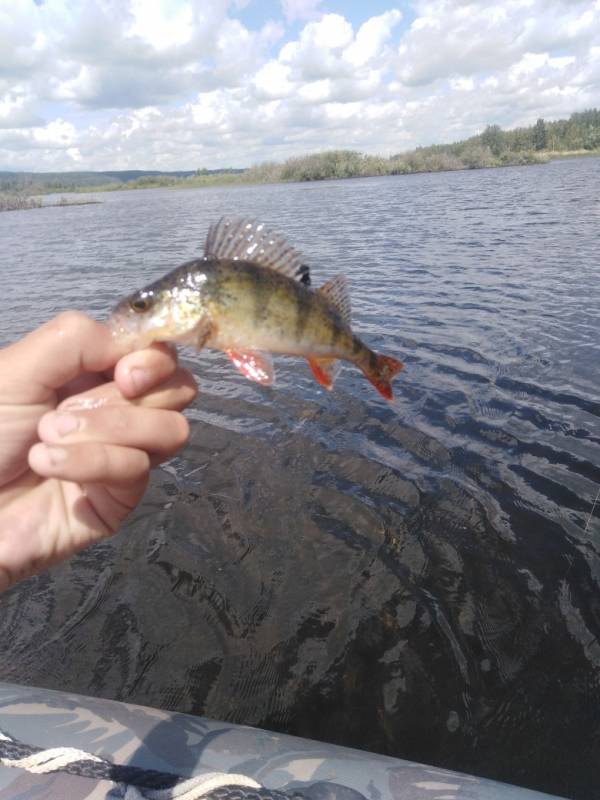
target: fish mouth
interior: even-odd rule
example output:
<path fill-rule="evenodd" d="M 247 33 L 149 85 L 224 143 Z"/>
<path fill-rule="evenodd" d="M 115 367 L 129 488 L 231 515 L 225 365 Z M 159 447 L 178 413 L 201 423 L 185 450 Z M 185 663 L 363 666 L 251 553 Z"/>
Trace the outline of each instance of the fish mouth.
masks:
<path fill-rule="evenodd" d="M 115 312 L 104 322 L 114 338 L 124 342 L 129 345 L 134 349 L 142 346 L 140 332 L 137 325 L 134 324 L 134 320 L 127 315 Z"/>
<path fill-rule="evenodd" d="M 126 311 L 124 313 L 117 309 L 110 316 L 105 323 L 114 338 L 131 350 L 136 350 L 144 348 L 155 342 L 168 342 L 178 340 L 169 328 L 158 324 L 152 325 L 151 319 L 141 323 L 139 316 L 131 314 Z M 159 323 L 163 320 L 158 319 Z"/>

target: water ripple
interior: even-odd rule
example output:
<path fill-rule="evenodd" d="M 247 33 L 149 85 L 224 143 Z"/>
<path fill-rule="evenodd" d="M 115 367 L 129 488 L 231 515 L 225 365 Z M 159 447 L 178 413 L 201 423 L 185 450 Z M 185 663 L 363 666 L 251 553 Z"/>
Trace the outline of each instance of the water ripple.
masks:
<path fill-rule="evenodd" d="M 193 434 L 186 452 L 156 472 L 145 501 L 120 535 L 2 597 L 1 633 L 10 645 L 0 657 L 1 677 L 195 712 L 431 762 L 584 799 L 596 790 L 599 725 L 595 704 L 600 676 L 600 504 L 591 512 L 600 482 L 600 283 L 597 278 L 598 158 L 523 168 L 298 185 L 100 195 L 101 205 L 0 214 L 6 281 L 0 340 L 7 342 L 67 306 L 102 317 L 120 294 L 199 254 L 207 225 L 222 213 L 252 213 L 275 225 L 304 250 L 318 284 L 343 270 L 351 283 L 355 327 L 374 347 L 406 361 L 393 405 L 382 402 L 356 369 L 344 369 L 332 396 L 319 389 L 301 359 L 277 359 L 277 388 L 267 389 L 245 382 L 218 353 L 183 354 L 200 381 L 200 397 L 190 413 Z"/>

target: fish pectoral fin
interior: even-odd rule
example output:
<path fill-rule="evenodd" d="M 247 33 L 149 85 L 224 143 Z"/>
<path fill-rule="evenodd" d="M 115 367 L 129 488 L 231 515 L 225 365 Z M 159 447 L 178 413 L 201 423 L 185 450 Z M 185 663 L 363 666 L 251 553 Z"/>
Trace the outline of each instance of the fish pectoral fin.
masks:
<path fill-rule="evenodd" d="M 263 385 L 272 385 L 274 378 L 274 369 L 271 356 L 267 353 L 256 351 L 241 351 L 228 349 L 224 352 L 231 360 L 238 370 L 248 379 L 259 383 Z"/>
<path fill-rule="evenodd" d="M 304 263 L 302 255 L 286 241 L 284 237 L 276 233 L 257 220 L 247 218 L 223 217 L 210 227 L 206 241 L 204 255 L 208 257 L 246 261 L 275 270 L 307 286 L 310 285 L 310 274 L 308 265 Z"/>
<path fill-rule="evenodd" d="M 324 358 L 310 357 L 307 359 L 314 376 L 318 383 L 331 392 L 336 378 L 339 372 L 342 363 L 338 359 L 328 358 Z"/>

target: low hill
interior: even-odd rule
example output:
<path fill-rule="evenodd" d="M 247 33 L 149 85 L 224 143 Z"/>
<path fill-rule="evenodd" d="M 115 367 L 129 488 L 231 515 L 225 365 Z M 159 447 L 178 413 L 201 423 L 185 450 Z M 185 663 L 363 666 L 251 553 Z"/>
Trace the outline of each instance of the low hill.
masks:
<path fill-rule="evenodd" d="M 22 172 L 0 171 L 0 191 L 11 192 L 23 192 L 29 194 L 67 191 L 71 189 L 100 187 L 109 184 L 126 184 L 143 179 L 160 179 L 173 180 L 187 178 L 197 174 L 196 170 L 163 171 L 155 170 L 113 170 L 100 172 L 88 171 L 58 172 Z M 207 174 L 238 172 L 243 170 L 202 170 Z"/>

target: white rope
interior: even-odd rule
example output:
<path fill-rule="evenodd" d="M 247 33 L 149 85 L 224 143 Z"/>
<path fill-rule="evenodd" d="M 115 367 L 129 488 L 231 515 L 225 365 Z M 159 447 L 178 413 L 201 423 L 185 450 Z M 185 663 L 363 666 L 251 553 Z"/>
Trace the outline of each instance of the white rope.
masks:
<path fill-rule="evenodd" d="M 133 785 L 124 786 L 123 800 L 197 800 L 222 787 L 233 786 L 255 789 L 264 788 L 253 779 L 240 774 L 219 773 L 213 772 L 191 778 L 166 789 L 148 789 L 144 791 Z M 36 774 L 43 774 L 61 769 L 73 763 L 83 761 L 105 763 L 101 758 L 75 748 L 63 747 L 44 750 L 22 758 L 14 759 L 0 756 L 0 764 L 23 769 Z M 0 740 L 14 742 L 14 739 L 0 731 Z"/>
<path fill-rule="evenodd" d="M 209 773 L 182 782 L 173 787 L 159 790 L 147 790 L 143 792 L 137 787 L 130 785 L 126 787 L 126 791 L 122 800 L 197 800 L 217 789 L 226 786 L 236 786 L 255 789 L 260 789 L 261 785 L 252 779 L 243 775 L 223 773 Z"/>
<path fill-rule="evenodd" d="M 102 760 L 93 755 L 75 748 L 66 748 L 53 748 L 42 751 L 23 758 L 17 759 L 1 758 L 0 762 L 7 766 L 22 768 L 32 773 L 41 774 L 59 769 L 79 761 L 83 761 L 102 762 Z M 4 740 L 11 740 L 6 737 L 3 737 Z"/>

